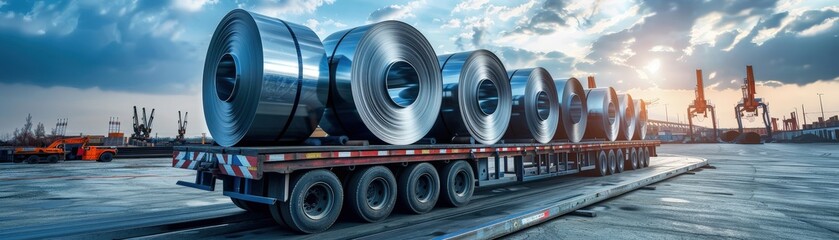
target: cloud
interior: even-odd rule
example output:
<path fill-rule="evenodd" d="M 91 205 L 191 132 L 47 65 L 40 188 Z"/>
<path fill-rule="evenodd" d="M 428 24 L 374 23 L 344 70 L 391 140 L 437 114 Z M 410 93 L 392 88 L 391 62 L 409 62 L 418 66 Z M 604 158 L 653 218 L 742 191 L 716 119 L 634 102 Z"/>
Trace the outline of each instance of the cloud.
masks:
<path fill-rule="evenodd" d="M 416 0 L 408 3 L 404 5 L 392 5 L 377 9 L 370 14 L 367 20 L 368 23 L 372 23 L 379 22 L 387 20 L 402 20 L 410 18 L 415 17 L 414 12 L 419 8 L 420 8 L 426 3 L 425 0 Z"/>
<path fill-rule="evenodd" d="M 665 2 L 645 2 L 641 10 L 654 13 L 635 25 L 622 31 L 604 35 L 595 41 L 585 61 L 575 65 L 576 69 L 583 72 L 597 73 L 600 79 L 634 79 L 630 85 L 617 84 L 618 87 L 658 87 L 666 89 L 693 89 L 693 69 L 699 68 L 716 73 L 706 84 L 710 85 L 719 83 L 721 88 L 738 88 L 741 83 L 738 79 L 745 77 L 744 65 L 754 65 L 757 79 L 772 84 L 804 84 L 827 79 L 833 79 L 839 76 L 839 69 L 831 65 L 839 48 L 839 26 L 833 23 L 837 13 L 831 8 L 804 11 L 794 14 L 774 12 L 775 6 L 774 1 L 737 2 L 715 1 L 698 2 L 688 1 L 669 1 Z M 660 64 L 659 70 L 653 71 L 643 68 L 653 65 L 657 60 Z M 621 53 L 635 53 L 621 58 L 615 58 Z M 635 40 L 630 44 L 625 43 L 630 40 Z"/>
<path fill-rule="evenodd" d="M 172 2 L 174 8 L 182 10 L 189 11 L 193 12 L 201 10 L 205 5 L 213 5 L 218 3 L 218 0 L 175 0 Z"/>
<path fill-rule="evenodd" d="M 258 0 L 253 5 L 245 4 L 239 7 L 252 9 L 256 12 L 270 16 L 282 18 L 286 18 L 286 14 L 297 15 L 315 12 L 321 6 L 333 4 L 336 0 Z"/>
<path fill-rule="evenodd" d="M 14 56 L 15 61 L 4 61 L 0 68 L 4 75 L 0 79 L 0 83 L 23 83 L 47 87 L 54 86 L 66 86 L 80 88 L 91 88 L 96 87 L 107 90 L 166 93 L 177 93 L 188 87 L 199 83 L 203 61 L 203 49 L 199 50 L 196 45 L 178 40 L 179 36 L 186 29 L 179 23 L 182 17 L 172 12 L 168 3 L 153 2 L 109 2 L 101 5 L 75 1 L 57 1 L 28 3 L 19 1 L 4 7 L 15 16 L 0 23 L 0 42 L 4 47 L 0 49 L 0 56 Z"/>
<path fill-rule="evenodd" d="M 468 0 L 460 3 L 456 5 L 454 9 L 451 11 L 454 13 L 462 12 L 463 11 L 476 10 L 480 9 L 490 1 L 488 0 Z"/>

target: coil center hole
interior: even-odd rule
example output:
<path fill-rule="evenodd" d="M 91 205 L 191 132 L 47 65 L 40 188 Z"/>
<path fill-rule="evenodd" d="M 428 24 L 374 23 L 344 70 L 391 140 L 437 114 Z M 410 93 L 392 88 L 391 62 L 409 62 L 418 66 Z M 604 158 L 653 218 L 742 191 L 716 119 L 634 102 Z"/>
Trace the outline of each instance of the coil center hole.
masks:
<path fill-rule="evenodd" d="M 487 115 L 491 115 L 496 111 L 498 103 L 499 92 L 496 86 L 491 80 L 484 79 L 479 82 L 478 87 L 477 102 L 480 110 L 483 114 Z"/>
<path fill-rule="evenodd" d="M 216 70 L 216 78 L 215 85 L 218 98 L 222 101 L 229 102 L 233 101 L 237 89 L 239 77 L 237 66 L 237 59 L 229 53 L 222 56 L 217 65 Z"/>
<path fill-rule="evenodd" d="M 580 97 L 578 95 L 574 94 L 571 98 L 569 106 L 569 111 L 571 119 L 574 124 L 576 124 L 580 122 L 584 113 L 583 112 L 582 102 Z"/>
<path fill-rule="evenodd" d="M 610 125 L 615 123 L 616 119 L 616 108 L 614 104 L 610 102 L 608 106 L 608 115 L 609 123 Z"/>
<path fill-rule="evenodd" d="M 386 86 L 388 94 L 393 103 L 398 106 L 403 108 L 411 105 L 417 98 L 419 91 L 419 77 L 417 71 L 411 64 L 404 61 L 399 61 L 391 64 L 388 68 L 386 78 Z"/>
<path fill-rule="evenodd" d="M 548 94 L 544 91 L 539 91 L 537 95 L 536 101 L 536 105 L 537 115 L 538 116 L 540 120 L 544 121 L 548 119 L 550 115 L 550 100 Z"/>

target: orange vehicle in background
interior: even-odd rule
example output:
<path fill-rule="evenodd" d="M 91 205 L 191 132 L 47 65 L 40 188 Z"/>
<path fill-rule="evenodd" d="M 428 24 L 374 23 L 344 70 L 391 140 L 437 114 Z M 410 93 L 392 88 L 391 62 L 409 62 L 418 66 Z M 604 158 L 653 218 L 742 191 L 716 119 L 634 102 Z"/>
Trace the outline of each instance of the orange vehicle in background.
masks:
<path fill-rule="evenodd" d="M 54 141 L 48 147 L 24 147 L 16 148 L 14 154 L 14 162 L 18 163 L 23 162 L 32 164 L 40 162 L 44 160 L 50 163 L 55 163 L 61 160 L 86 160 L 104 162 L 110 162 L 117 153 L 116 147 L 100 146 L 89 146 L 90 137 L 75 137 L 73 138 L 65 138 Z"/>

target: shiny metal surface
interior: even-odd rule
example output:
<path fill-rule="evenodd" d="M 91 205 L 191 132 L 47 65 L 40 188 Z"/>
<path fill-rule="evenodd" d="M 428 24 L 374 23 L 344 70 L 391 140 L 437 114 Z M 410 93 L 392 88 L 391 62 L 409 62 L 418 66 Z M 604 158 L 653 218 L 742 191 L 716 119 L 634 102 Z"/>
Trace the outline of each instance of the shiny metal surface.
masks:
<path fill-rule="evenodd" d="M 637 117 L 636 128 L 633 139 L 636 140 L 644 140 L 646 136 L 647 129 L 647 124 L 648 116 L 646 106 L 646 102 L 642 99 L 635 99 L 634 104 L 635 116 Z"/>
<path fill-rule="evenodd" d="M 546 143 L 553 139 L 559 122 L 559 105 L 556 88 L 552 79 L 548 71 L 540 67 L 535 68 L 508 71 L 510 78 L 511 90 L 513 98 L 512 105 L 512 113 L 510 123 L 504 139 L 533 139 L 541 143 Z"/>
<path fill-rule="evenodd" d="M 616 91 L 611 87 L 595 88 L 586 90 L 586 96 L 588 111 L 588 121 L 584 138 L 592 140 L 602 140 L 615 141 L 618 135 L 620 116 L 618 106 L 618 101 Z"/>
<path fill-rule="evenodd" d="M 620 117 L 619 132 L 617 138 L 623 140 L 632 140 L 636 127 L 637 117 L 634 105 L 635 105 L 631 95 L 627 94 L 618 94 L 618 106 Z"/>
<path fill-rule="evenodd" d="M 586 127 L 588 121 L 587 114 L 588 109 L 586 99 L 586 94 L 580 82 L 575 78 L 571 78 L 566 80 L 560 79 L 554 81 L 558 94 L 560 109 L 560 119 L 559 126 L 554 137 L 555 140 L 567 140 L 576 143 L 581 141 L 584 135 Z"/>
<path fill-rule="evenodd" d="M 330 95 L 329 102 L 320 125 L 329 135 L 346 135 L 353 139 L 364 139 L 398 145 L 411 144 L 424 137 L 433 126 L 438 115 L 442 99 L 442 80 L 439 63 L 432 47 L 423 35 L 410 25 L 396 21 L 386 21 L 336 32 L 324 39 L 324 45 L 329 57 Z"/>
<path fill-rule="evenodd" d="M 512 94 L 507 72 L 500 60 L 492 52 L 485 50 L 475 50 L 477 51 L 463 52 L 438 56 L 442 70 L 443 82 L 442 104 L 440 114 L 434 127 L 428 135 L 440 142 L 448 142 L 457 137 L 472 137 L 478 142 L 484 144 L 493 144 L 500 140 L 506 131 L 510 120 L 512 104 Z"/>
<path fill-rule="evenodd" d="M 222 146 L 239 146 L 296 143 L 308 137 L 315 129 L 321 117 L 328 92 L 328 75 L 321 75 L 321 68 L 326 68 L 325 52 L 319 38 L 312 30 L 304 26 L 237 9 L 228 13 L 219 24 L 211 40 L 206 56 L 202 91 L 205 118 L 213 139 Z"/>

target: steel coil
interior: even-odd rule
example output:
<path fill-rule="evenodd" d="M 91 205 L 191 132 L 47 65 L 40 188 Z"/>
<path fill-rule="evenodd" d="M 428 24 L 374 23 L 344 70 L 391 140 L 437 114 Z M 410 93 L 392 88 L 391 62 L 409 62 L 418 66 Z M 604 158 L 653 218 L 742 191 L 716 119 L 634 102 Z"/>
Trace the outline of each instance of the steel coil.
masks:
<path fill-rule="evenodd" d="M 611 87 L 605 88 L 595 88 L 586 90 L 586 96 L 588 111 L 588 121 L 584 138 L 586 139 L 615 141 L 617 138 L 619 127 L 620 116 L 618 108 L 618 103 L 616 91 Z"/>
<path fill-rule="evenodd" d="M 321 70 L 326 68 L 325 53 L 319 37 L 307 27 L 241 10 L 233 10 L 224 17 L 216 29 L 210 43 L 205 62 L 202 92 L 205 118 L 210 132 L 215 142 L 222 146 L 247 145 L 258 145 L 301 142 L 311 134 L 320 120 L 327 95 L 328 79 L 326 75 L 321 75 Z"/>
<path fill-rule="evenodd" d="M 637 116 L 635 112 L 634 102 L 630 94 L 618 94 L 618 106 L 620 116 L 619 127 L 618 139 L 624 140 L 632 140 L 636 128 Z"/>
<path fill-rule="evenodd" d="M 637 117 L 636 128 L 633 139 L 636 140 L 644 140 L 646 136 L 647 128 L 647 124 L 648 116 L 646 106 L 646 102 L 642 99 L 634 100 L 634 104 L 635 116 Z"/>
<path fill-rule="evenodd" d="M 587 121 L 587 106 L 585 92 L 580 82 L 575 78 L 571 78 L 566 80 L 554 80 L 555 86 L 558 92 L 558 96 L 560 108 L 560 125 L 557 129 L 554 139 L 557 140 L 567 139 L 568 141 L 576 143 L 581 141 L 585 132 Z"/>
<path fill-rule="evenodd" d="M 506 70 L 501 61 L 492 52 L 485 50 L 475 50 L 477 51 L 463 52 L 437 56 L 442 69 L 443 85 L 442 104 L 440 114 L 434 127 L 428 135 L 441 142 L 452 142 L 455 138 L 470 137 L 481 144 L 493 144 L 497 142 L 504 136 L 510 120 L 512 101 L 510 85 Z"/>
<path fill-rule="evenodd" d="M 528 69 L 521 69 L 509 71 L 509 75 L 513 99 L 512 104 L 512 113 L 510 123 L 504 138 L 512 140 L 521 140 L 532 139 L 541 143 L 546 143 L 550 141 L 555 134 L 559 120 L 559 105 L 556 88 L 548 71 L 540 67 Z"/>
<path fill-rule="evenodd" d="M 426 39 L 419 31 L 408 24 L 396 21 L 386 21 L 341 31 L 329 35 L 323 42 L 329 57 L 330 97 L 320 126 L 331 135 L 346 135 L 353 139 L 361 139 L 398 145 L 411 144 L 423 138 L 433 126 L 438 115 L 442 99 L 442 80 L 439 63 L 432 47 Z"/>

